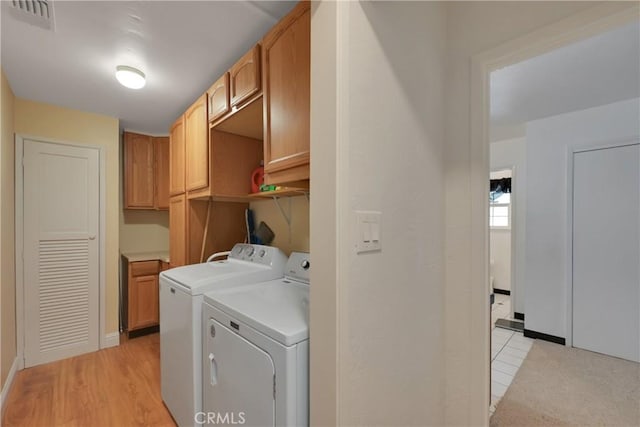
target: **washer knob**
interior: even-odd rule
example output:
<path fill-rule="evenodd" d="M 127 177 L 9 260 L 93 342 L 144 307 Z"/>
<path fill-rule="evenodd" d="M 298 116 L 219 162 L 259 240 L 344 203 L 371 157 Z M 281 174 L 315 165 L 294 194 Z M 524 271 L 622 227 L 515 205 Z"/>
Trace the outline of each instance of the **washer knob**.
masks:
<path fill-rule="evenodd" d="M 264 256 L 266 252 L 263 248 L 261 251 L 260 249 L 259 256 L 260 257 L 264 257 Z"/>
<path fill-rule="evenodd" d="M 301 266 L 304 270 L 308 270 L 310 267 L 310 262 L 306 259 L 301 262 Z"/>
<path fill-rule="evenodd" d="M 252 247 L 248 247 L 246 252 L 246 256 L 252 256 L 255 251 L 256 250 Z"/>

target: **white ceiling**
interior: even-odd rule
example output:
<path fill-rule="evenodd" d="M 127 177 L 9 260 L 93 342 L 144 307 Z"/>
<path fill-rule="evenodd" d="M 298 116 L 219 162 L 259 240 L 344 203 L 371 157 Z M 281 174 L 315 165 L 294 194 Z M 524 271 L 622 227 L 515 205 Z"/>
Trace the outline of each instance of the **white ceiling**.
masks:
<path fill-rule="evenodd" d="M 17 97 L 118 117 L 122 128 L 154 134 L 165 134 L 173 121 L 296 3 L 289 1 L 73 1 L 53 0 L 55 23 L 54 32 L 17 20 L 8 10 L 13 2 L 2 0 L 1 51 L 2 67 Z M 491 123 L 494 128 L 520 125 L 527 121 L 640 96 L 640 24 L 635 23 L 496 71 L 491 74 Z M 144 71 L 147 76 L 147 86 L 137 92 L 118 85 L 114 75 L 115 67 L 121 64 L 131 65 Z"/>
<path fill-rule="evenodd" d="M 491 88 L 490 99 L 492 127 L 507 127 L 542 118 L 611 103 L 640 96 L 640 24 L 636 22 L 582 41 L 562 47 L 547 53 L 493 72 L 490 79 Z"/>
<path fill-rule="evenodd" d="M 1 35 L 1 65 L 14 92 L 18 97 L 120 118 L 121 128 L 152 134 L 166 134 L 173 121 L 226 70 L 294 6 L 294 2 L 278 1 L 69 1 L 53 0 L 55 32 L 19 21 L 10 10 L 12 2 L 2 0 Z M 121 87 L 115 78 L 115 67 L 121 64 L 130 65 L 142 70 L 147 76 L 147 86 L 137 91 Z"/>

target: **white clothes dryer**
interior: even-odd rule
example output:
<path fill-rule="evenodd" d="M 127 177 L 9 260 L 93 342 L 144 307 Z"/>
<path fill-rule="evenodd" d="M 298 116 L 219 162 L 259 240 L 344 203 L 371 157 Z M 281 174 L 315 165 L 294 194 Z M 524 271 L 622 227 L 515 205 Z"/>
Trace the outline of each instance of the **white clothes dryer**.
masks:
<path fill-rule="evenodd" d="M 305 426 L 309 424 L 308 368 L 309 352 L 309 335 L 308 320 L 310 259 L 308 254 L 293 252 L 288 260 L 284 278 L 256 284 L 212 291 L 205 294 L 203 309 L 203 420 L 204 424 L 219 424 L 221 420 L 231 424 L 235 421 L 245 425 L 262 426 Z"/>

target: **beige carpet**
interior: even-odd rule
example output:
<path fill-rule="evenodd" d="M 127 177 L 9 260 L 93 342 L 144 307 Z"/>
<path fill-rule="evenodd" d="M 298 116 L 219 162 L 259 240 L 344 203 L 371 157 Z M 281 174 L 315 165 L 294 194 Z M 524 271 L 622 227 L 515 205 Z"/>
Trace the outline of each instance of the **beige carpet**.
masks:
<path fill-rule="evenodd" d="M 490 421 L 490 426 L 640 426 L 640 364 L 599 354 L 536 340 L 506 393 L 498 404 L 495 412 Z"/>

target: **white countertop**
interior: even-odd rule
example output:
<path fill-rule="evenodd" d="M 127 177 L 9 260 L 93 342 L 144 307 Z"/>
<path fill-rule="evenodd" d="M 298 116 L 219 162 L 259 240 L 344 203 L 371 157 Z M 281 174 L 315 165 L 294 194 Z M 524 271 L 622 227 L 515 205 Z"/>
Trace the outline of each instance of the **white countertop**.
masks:
<path fill-rule="evenodd" d="M 158 260 L 169 263 L 169 251 L 152 251 L 150 252 L 122 252 L 121 255 L 127 258 L 129 262 L 150 261 L 154 260 Z"/>

